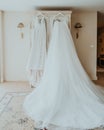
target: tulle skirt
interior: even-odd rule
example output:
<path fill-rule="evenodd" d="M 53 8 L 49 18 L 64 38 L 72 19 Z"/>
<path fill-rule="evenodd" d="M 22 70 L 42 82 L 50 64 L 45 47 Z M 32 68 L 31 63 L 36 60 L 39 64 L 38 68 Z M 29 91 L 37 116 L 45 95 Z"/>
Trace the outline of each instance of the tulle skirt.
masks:
<path fill-rule="evenodd" d="M 43 128 L 45 127 L 49 129 L 47 130 L 57 130 L 88 129 L 92 129 L 98 127 L 103 127 L 104 125 L 104 92 L 103 88 L 94 84 L 93 83 L 89 78 L 87 74 L 83 68 L 78 58 L 71 35 L 70 31 L 66 23 L 56 21 L 54 24 L 52 36 L 49 48 L 47 59 L 45 65 L 45 69 L 40 83 L 39 86 L 30 93 L 26 98 L 23 105 L 25 112 L 34 120 L 36 128 Z"/>

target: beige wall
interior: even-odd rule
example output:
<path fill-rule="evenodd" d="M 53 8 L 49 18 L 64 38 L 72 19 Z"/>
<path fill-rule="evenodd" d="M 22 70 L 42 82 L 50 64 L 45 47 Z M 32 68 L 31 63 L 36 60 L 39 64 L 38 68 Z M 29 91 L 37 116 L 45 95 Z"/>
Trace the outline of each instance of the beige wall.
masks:
<path fill-rule="evenodd" d="M 73 13 L 72 16 L 72 31 L 73 37 L 75 44 L 75 45 L 77 49 L 78 55 L 80 59 L 80 60 L 88 74 L 91 78 L 92 80 L 97 79 L 96 74 L 96 63 L 97 57 L 96 59 L 97 47 L 97 12 L 80 12 L 78 13 Z M 81 23 L 83 27 L 79 30 L 79 37 L 80 38 L 76 39 L 76 30 L 74 27 L 74 26 L 76 22 L 80 22 Z"/>
<path fill-rule="evenodd" d="M 4 39 L 5 37 L 4 46 L 4 51 L 5 49 L 4 55 L 5 53 L 4 62 L 5 66 L 4 67 L 4 77 L 6 81 L 18 81 L 22 80 L 23 81 L 27 80 L 27 75 L 25 69 L 24 69 L 26 65 L 28 55 L 30 47 L 30 41 L 29 36 L 28 23 L 30 22 L 33 15 L 33 12 L 5 12 L 4 15 Z M 72 13 L 72 31 L 73 37 L 77 50 L 78 54 L 83 65 L 86 70 L 92 79 L 96 79 L 96 49 L 97 39 L 96 41 L 97 35 L 97 13 L 95 12 L 87 12 L 81 13 Z M 21 39 L 19 30 L 17 28 L 18 23 L 23 21 L 23 22 L 25 24 L 24 33 L 24 39 Z M 75 37 L 76 30 L 74 28 L 74 24 L 77 22 L 81 22 L 81 23 L 83 27 L 80 31 L 79 33 L 79 37 L 77 40 Z"/>
<path fill-rule="evenodd" d="M 28 57 L 28 56 L 30 49 L 30 37 L 29 25 L 32 19 L 34 14 L 36 13 L 35 11 L 29 12 L 14 12 L 10 11 L 12 12 L 5 12 L 4 15 L 4 40 L 5 38 L 4 45 L 5 54 L 4 57 L 4 79 L 7 81 L 25 81 L 27 80 L 27 76 L 26 69 L 25 69 Z M 18 23 L 21 23 L 19 22 L 23 22 L 25 26 L 24 31 L 24 39 L 21 39 L 20 37 L 20 33 L 17 27 Z M 52 15 L 58 13 L 56 11 L 48 13 L 49 14 L 53 13 L 52 14 Z M 64 13 L 69 15 L 70 11 L 64 11 Z"/>
<path fill-rule="evenodd" d="M 31 13 L 21 12 L 5 12 L 4 15 L 4 40 L 5 38 L 4 45 L 4 49 L 5 53 L 4 58 L 4 79 L 7 81 L 23 81 L 27 80 L 27 76 L 25 68 L 29 51 L 30 47 L 29 30 L 28 23 L 31 21 L 32 15 Z M 24 30 L 23 28 L 24 33 L 24 37 L 22 40 L 20 36 L 20 31 L 17 27 L 18 23 L 21 23 L 19 22 L 23 22 L 25 26 Z"/>

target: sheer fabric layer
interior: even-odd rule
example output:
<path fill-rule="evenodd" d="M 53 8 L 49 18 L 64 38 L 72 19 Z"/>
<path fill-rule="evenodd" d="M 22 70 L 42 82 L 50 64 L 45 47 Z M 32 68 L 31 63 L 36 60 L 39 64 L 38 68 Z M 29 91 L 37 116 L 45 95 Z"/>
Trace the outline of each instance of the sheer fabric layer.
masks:
<path fill-rule="evenodd" d="M 46 127 L 50 130 L 56 130 L 85 129 L 90 129 L 103 126 L 104 124 L 104 91 L 102 87 L 94 85 L 87 75 L 82 66 L 78 58 L 71 35 L 70 31 L 66 23 L 65 22 L 61 22 L 55 21 L 54 25 L 47 58 L 44 72 L 41 83 L 40 83 L 38 88 L 34 89 L 34 91 L 27 96 L 24 103 L 24 108 L 26 113 L 34 120 L 35 120 L 36 126 L 36 127 L 41 128 Z"/>
<path fill-rule="evenodd" d="M 44 17 L 40 19 L 37 17 L 35 17 L 32 22 L 31 29 L 31 41 L 32 45 L 28 59 L 27 65 L 26 68 L 27 72 L 29 72 L 29 76 L 28 74 L 29 80 L 31 85 L 36 87 L 39 83 L 42 76 L 45 62 L 46 54 L 46 30 L 45 21 Z"/>

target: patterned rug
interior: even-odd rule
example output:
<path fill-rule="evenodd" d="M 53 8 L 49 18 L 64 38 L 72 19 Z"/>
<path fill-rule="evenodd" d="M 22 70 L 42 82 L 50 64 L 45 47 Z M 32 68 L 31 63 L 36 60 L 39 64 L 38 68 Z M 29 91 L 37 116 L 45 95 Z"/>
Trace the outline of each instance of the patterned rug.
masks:
<path fill-rule="evenodd" d="M 6 93 L 4 97 L 1 99 L 0 104 L 0 130 L 35 130 L 34 127 L 34 123 L 31 119 L 27 118 L 27 117 L 22 108 L 23 103 L 25 96 L 29 93 L 24 93 L 14 92 L 12 93 Z"/>
<path fill-rule="evenodd" d="M 24 92 L 21 93 L 19 92 L 13 92 L 9 93 L 6 93 L 2 99 L 0 101 L 0 130 L 40 130 L 35 128 L 34 127 L 34 121 L 27 117 L 27 116 L 24 112 L 22 108 L 24 99 L 25 97 L 29 92 L 25 93 L 27 92 L 22 93 Z M 104 130 L 103 128 L 97 128 L 94 130 Z"/>

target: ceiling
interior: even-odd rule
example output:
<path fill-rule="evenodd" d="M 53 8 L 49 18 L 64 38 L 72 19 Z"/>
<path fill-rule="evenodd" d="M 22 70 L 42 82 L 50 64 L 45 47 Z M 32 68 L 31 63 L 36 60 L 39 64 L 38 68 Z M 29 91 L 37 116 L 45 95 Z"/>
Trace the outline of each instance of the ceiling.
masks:
<path fill-rule="evenodd" d="M 104 0 L 0 0 L 0 10 L 9 11 L 28 11 L 33 10 L 39 7 L 46 8 L 53 8 L 57 7 L 64 8 L 70 8 L 74 10 L 84 10 L 99 11 L 104 12 Z"/>

